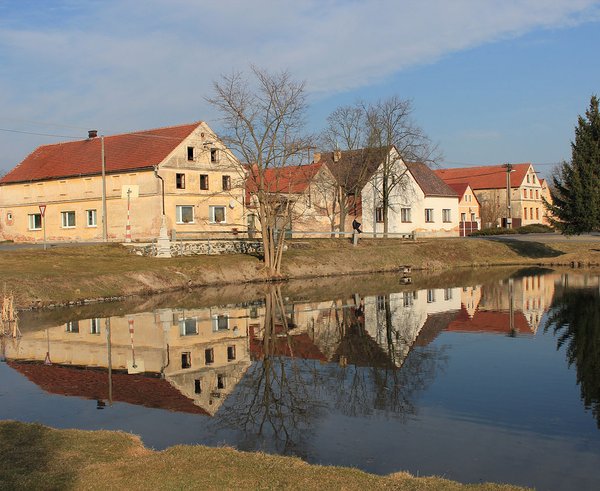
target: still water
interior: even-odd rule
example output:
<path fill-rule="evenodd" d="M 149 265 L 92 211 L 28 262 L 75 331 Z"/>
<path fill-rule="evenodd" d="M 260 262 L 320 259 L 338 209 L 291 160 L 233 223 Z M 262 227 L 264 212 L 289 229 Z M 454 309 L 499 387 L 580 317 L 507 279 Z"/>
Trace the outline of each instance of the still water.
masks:
<path fill-rule="evenodd" d="M 241 449 L 296 455 L 312 463 L 352 466 L 380 475 L 403 470 L 419 475 L 438 475 L 464 482 L 497 481 L 549 489 L 600 489 L 600 284 L 597 276 L 538 271 L 489 274 L 486 281 L 454 280 L 420 289 L 386 278 L 354 279 L 356 295 L 347 286 L 310 284 L 304 291 L 281 291 L 280 286 L 238 295 L 210 292 L 118 305 L 90 306 L 78 309 L 20 314 L 20 339 L 2 338 L 0 373 L 0 419 L 40 422 L 57 428 L 116 429 L 139 434 L 146 445 L 159 450 L 175 444 L 231 445 Z"/>

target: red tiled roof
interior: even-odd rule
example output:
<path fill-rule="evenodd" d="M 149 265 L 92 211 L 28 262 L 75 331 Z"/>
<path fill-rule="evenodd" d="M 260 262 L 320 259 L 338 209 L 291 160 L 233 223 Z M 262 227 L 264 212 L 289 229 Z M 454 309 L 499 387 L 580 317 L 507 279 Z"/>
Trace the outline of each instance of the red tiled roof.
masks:
<path fill-rule="evenodd" d="M 101 138 L 97 138 L 40 146 L 0 180 L 0 184 L 4 184 L 101 174 Z M 162 162 L 170 152 L 197 128 L 200 122 L 190 124 L 154 129 L 104 137 L 106 172 L 111 173 L 122 171 L 149 168 Z"/>
<path fill-rule="evenodd" d="M 486 189 L 506 189 L 507 181 L 507 174 L 505 165 L 497 165 L 493 166 L 484 166 L 464 168 L 438 169 L 434 172 L 448 184 L 457 183 L 468 183 L 473 190 Z M 531 165 L 530 163 L 521 163 L 519 164 L 512 164 L 511 183 L 511 187 L 518 187 L 522 184 L 527 172 Z"/>
<path fill-rule="evenodd" d="M 39 363 L 7 361 L 8 365 L 25 376 L 31 381 L 49 393 L 68 396 L 72 396 L 95 400 L 108 400 L 108 371 L 100 369 L 89 369 L 56 365 L 47 365 Z M 206 411 L 198 406 L 163 379 L 145 376 L 112 372 L 112 393 L 113 401 L 172 411 L 208 415 Z"/>
<path fill-rule="evenodd" d="M 421 162 L 404 162 L 410 172 L 425 195 L 426 196 L 456 197 L 457 193 L 447 184 L 433 171 L 425 164 Z"/>
<path fill-rule="evenodd" d="M 299 194 L 304 192 L 312 180 L 322 167 L 321 163 L 314 163 L 307 165 L 291 166 L 265 169 L 264 176 L 265 191 L 272 193 Z M 247 181 L 247 186 L 248 192 L 253 193 L 257 191 L 258 175 L 257 170 L 255 166 L 250 166 Z"/>
<path fill-rule="evenodd" d="M 510 334 L 510 313 L 506 311 L 487 311 L 477 310 L 471 319 L 463 305 L 459 314 L 454 321 L 449 324 L 445 331 L 454 332 L 482 332 L 496 334 Z M 532 330 L 523 312 L 521 311 L 515 311 L 513 315 L 513 324 L 514 330 L 521 334 L 532 334 Z"/>
<path fill-rule="evenodd" d="M 278 356 L 317 360 L 322 361 L 328 361 L 325 356 L 314 343 L 307 333 L 304 333 L 288 336 L 279 336 L 275 338 L 273 345 L 273 353 L 270 353 L 271 356 Z M 265 357 L 263 340 L 251 335 L 250 340 L 250 350 L 254 360 L 260 360 Z"/>
<path fill-rule="evenodd" d="M 465 182 L 460 182 L 462 183 L 448 183 L 449 188 L 450 186 L 461 198 L 465 193 L 466 191 L 469 186 L 469 184 Z"/>

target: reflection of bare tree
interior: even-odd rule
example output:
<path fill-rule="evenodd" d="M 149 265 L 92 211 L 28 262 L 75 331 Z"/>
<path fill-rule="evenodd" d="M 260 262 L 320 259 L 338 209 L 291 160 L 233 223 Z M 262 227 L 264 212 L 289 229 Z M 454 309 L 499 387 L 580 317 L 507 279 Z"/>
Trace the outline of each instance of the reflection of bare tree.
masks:
<path fill-rule="evenodd" d="M 316 393 L 319 385 L 315 379 L 318 375 L 310 367 L 310 361 L 293 357 L 294 347 L 289 332 L 285 309 L 279 286 L 271 286 L 265 297 L 265 318 L 260 349 L 261 357 L 249 369 L 234 393 L 228 400 L 226 405 L 217 415 L 218 424 L 243 431 L 245 440 L 241 448 L 262 448 L 266 445 L 274 444 L 279 452 L 285 453 L 302 454 L 301 444 L 310 429 L 311 419 L 318 416 L 318 407 Z M 293 356 L 281 356 L 281 350 L 292 355 Z M 282 349 L 282 341 L 287 349 Z"/>
<path fill-rule="evenodd" d="M 549 317 L 544 328 L 545 333 L 551 328 L 557 337 L 557 350 L 566 345 L 566 354 L 569 365 L 575 364 L 577 373 L 577 382 L 580 386 L 581 396 L 586 408 L 591 409 L 600 429 L 600 296 L 598 291 L 589 289 L 567 290 L 562 295 L 555 298 L 552 304 Z"/>

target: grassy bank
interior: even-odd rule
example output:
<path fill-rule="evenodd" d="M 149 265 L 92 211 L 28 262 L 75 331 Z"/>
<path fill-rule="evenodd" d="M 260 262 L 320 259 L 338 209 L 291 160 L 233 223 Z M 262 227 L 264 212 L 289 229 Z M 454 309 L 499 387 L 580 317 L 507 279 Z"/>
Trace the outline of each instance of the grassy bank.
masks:
<path fill-rule="evenodd" d="M 212 448 L 200 446 L 177 446 L 158 452 L 145 448 L 137 437 L 120 432 L 68 430 L 56 430 L 40 425 L 5 421 L 0 423 L 0 488 L 13 490 L 28 489 L 208 489 L 339 489 L 354 490 L 377 489 L 422 490 L 458 490 L 462 489 L 495 490 L 523 489 L 512 486 L 491 484 L 463 485 L 437 477 L 417 478 L 405 473 L 398 473 L 387 476 L 376 476 L 355 469 L 310 465 L 296 458 L 236 451 L 230 448 Z"/>
<path fill-rule="evenodd" d="M 179 257 L 169 259 L 147 258 L 134 255 L 118 244 L 96 246 L 53 248 L 47 251 L 32 249 L 0 252 L 0 284 L 14 293 L 18 308 L 37 307 L 81 301 L 85 299 L 113 298 L 141 294 L 162 292 L 193 287 L 260 282 L 265 280 L 261 262 L 258 258 L 243 255 Z M 346 240 L 324 239 L 307 241 L 293 241 L 285 254 L 283 272 L 289 278 L 304 278 L 312 276 L 329 276 L 395 270 L 406 263 L 416 270 L 440 271 L 454 268 L 511 265 L 568 265 L 574 261 L 587 265 L 600 265 L 600 243 L 570 240 L 535 242 L 509 241 L 505 242 L 483 239 L 436 239 L 413 241 L 389 240 L 362 240 L 356 248 Z"/>

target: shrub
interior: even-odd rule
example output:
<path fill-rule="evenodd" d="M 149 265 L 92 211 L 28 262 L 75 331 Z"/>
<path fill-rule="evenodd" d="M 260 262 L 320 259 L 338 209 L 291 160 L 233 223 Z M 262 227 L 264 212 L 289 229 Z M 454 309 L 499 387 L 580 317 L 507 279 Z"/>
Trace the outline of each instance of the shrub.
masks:
<path fill-rule="evenodd" d="M 497 235 L 516 234 L 517 230 L 513 229 L 503 228 L 486 228 L 488 229 L 483 229 L 472 233 L 471 236 L 492 236 Z"/>
<path fill-rule="evenodd" d="M 548 225 L 540 224 L 532 224 L 524 226 L 518 228 L 517 231 L 519 234 L 538 233 L 553 233 L 554 229 Z"/>

